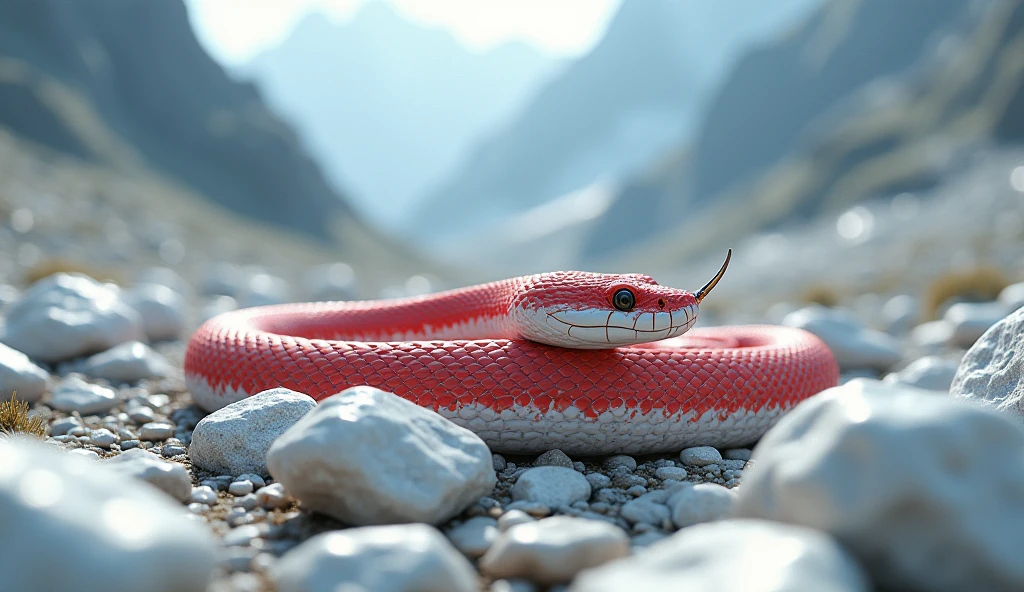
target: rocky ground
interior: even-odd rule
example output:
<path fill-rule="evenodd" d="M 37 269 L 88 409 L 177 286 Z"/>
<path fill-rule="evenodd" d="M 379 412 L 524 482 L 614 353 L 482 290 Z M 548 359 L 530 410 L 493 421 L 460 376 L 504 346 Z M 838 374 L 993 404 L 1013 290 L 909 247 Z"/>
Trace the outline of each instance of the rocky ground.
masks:
<path fill-rule="evenodd" d="M 13 166 L 9 157 L 0 161 L 19 174 L 0 176 L 0 395 L 16 394 L 45 425 L 41 437 L 13 436 L 0 440 L 0 590 L 239 590 L 350 590 L 748 590 L 755 584 L 765 590 L 1011 590 L 1023 588 L 1024 442 L 1020 405 L 1024 334 L 1024 284 L 1011 284 L 986 303 L 946 298 L 933 321 L 918 295 L 878 291 L 838 307 L 778 301 L 764 317 L 811 331 L 829 343 L 841 364 L 844 385 L 812 399 L 787 415 L 753 450 L 698 447 L 647 457 L 570 457 L 556 449 L 532 458 L 495 455 L 469 431 L 387 393 L 363 387 L 316 404 L 305 394 L 275 389 L 209 414 L 192 403 L 181 374 L 186 339 L 202 319 L 239 306 L 315 298 L 345 298 L 364 293 L 357 270 L 323 256 L 307 268 L 295 268 L 265 236 L 231 246 L 238 258 L 203 242 L 203 228 L 147 218 L 145 210 L 121 210 L 113 189 L 46 163 Z M 425 275 L 373 288 L 387 296 L 430 291 L 436 284 Z M 84 271 L 112 283 L 61 270 Z M 963 399 L 989 401 L 989 409 Z"/>

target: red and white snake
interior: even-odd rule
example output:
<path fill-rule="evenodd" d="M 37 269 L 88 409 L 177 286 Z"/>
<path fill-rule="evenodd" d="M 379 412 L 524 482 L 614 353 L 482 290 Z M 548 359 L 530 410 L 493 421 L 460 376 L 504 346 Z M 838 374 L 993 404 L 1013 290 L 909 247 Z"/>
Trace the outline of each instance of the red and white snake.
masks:
<path fill-rule="evenodd" d="M 799 329 L 771 326 L 735 326 L 690 330 L 696 320 L 699 302 L 724 274 L 728 259 L 716 278 L 696 294 L 659 285 L 650 276 L 560 272 L 521 277 L 419 297 L 390 300 L 277 305 L 229 312 L 204 323 L 190 340 L 185 359 L 186 384 L 198 404 L 209 411 L 279 385 L 323 399 L 348 387 L 365 384 L 391 392 L 437 412 L 478 434 L 496 452 L 529 453 L 558 448 L 570 454 L 645 453 L 677 450 L 690 445 L 741 446 L 757 440 L 781 414 L 800 401 L 837 383 L 838 367 L 829 349 L 816 337 Z"/>

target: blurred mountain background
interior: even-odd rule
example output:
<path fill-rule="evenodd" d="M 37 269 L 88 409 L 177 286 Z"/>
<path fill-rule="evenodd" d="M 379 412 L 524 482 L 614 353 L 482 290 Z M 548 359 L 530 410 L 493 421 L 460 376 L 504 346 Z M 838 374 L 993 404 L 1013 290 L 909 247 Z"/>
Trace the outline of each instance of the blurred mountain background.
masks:
<path fill-rule="evenodd" d="M 990 150 L 1020 145 L 1024 129 L 1024 3 L 1017 0 L 778 0 L 774 2 L 673 0 L 612 2 L 610 15 L 591 46 L 578 55 L 550 52 L 519 39 L 475 48 L 444 27 L 412 18 L 397 0 L 355 1 L 344 19 L 311 5 L 279 41 L 244 59 L 226 63 L 197 32 L 205 0 L 142 2 L 127 0 L 13 0 L 0 5 L 0 127 L 34 145 L 130 176 L 150 175 L 215 208 L 252 219 L 264 238 L 283 230 L 377 275 L 428 274 L 453 284 L 558 268 L 650 272 L 669 284 L 691 278 L 680 270 L 710 269 L 728 245 L 764 251 L 816 224 L 834 234 L 877 203 L 918 203 Z"/>

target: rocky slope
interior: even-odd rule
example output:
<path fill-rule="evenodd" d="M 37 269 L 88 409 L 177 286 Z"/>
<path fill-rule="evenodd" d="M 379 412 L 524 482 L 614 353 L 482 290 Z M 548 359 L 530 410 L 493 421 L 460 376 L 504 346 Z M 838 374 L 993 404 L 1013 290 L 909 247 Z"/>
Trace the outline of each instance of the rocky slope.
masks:
<path fill-rule="evenodd" d="M 0 105 L 0 123 L 39 143 L 124 170 L 147 166 L 183 183 L 222 206 L 260 220 L 331 241 L 341 228 L 352 229 L 361 226 L 303 149 L 291 129 L 270 112 L 253 86 L 233 81 L 197 44 L 181 2 L 140 3 L 111 0 L 84 3 L 64 0 L 18 1 L 0 5 Z M 382 248 L 394 250 L 384 239 L 363 233 Z"/>
<path fill-rule="evenodd" d="M 601 179 L 614 179 L 631 174 L 692 133 L 705 99 L 739 50 L 795 18 L 815 2 L 800 0 L 754 6 L 750 3 L 681 3 L 660 1 L 624 3 L 599 44 L 550 83 L 504 130 L 480 144 L 475 152 L 423 202 L 416 220 L 422 221 L 435 242 L 456 242 L 475 232 L 479 237 L 493 236 L 495 224 L 510 215 L 518 214 Z M 465 211 L 473 212 L 473 220 L 465 220 Z"/>
<path fill-rule="evenodd" d="M 904 11 L 904 5 L 868 1 L 856 5 L 835 1 L 787 41 L 747 56 L 723 90 L 698 141 L 686 152 L 626 185 L 600 224 L 594 225 L 586 249 L 592 260 L 626 260 L 652 248 L 678 262 L 705 248 L 718 249 L 752 232 L 820 213 L 837 213 L 865 199 L 925 188 L 963 161 L 964 151 L 981 142 L 1019 143 L 1023 61 L 1018 57 L 1023 6 L 1020 2 L 923 3 L 919 11 Z M 846 9 L 845 36 L 824 54 L 811 51 Z M 625 251 L 605 238 L 611 227 L 637 238 L 637 249 Z M 914 22 L 899 26 L 899 33 L 883 33 L 911 13 Z M 821 55 L 819 67 L 809 70 L 807 56 Z M 667 214 L 654 220 L 640 213 L 655 210 Z"/>

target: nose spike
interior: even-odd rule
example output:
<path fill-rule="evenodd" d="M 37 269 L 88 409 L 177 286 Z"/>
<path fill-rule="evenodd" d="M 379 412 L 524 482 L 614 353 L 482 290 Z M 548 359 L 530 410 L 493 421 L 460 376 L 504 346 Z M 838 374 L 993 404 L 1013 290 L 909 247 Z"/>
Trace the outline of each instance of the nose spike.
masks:
<path fill-rule="evenodd" d="M 733 250 L 729 249 L 724 263 L 721 268 L 712 280 L 710 281 L 694 295 L 698 305 L 702 300 L 718 283 L 724 275 L 731 259 L 732 251 Z"/>

